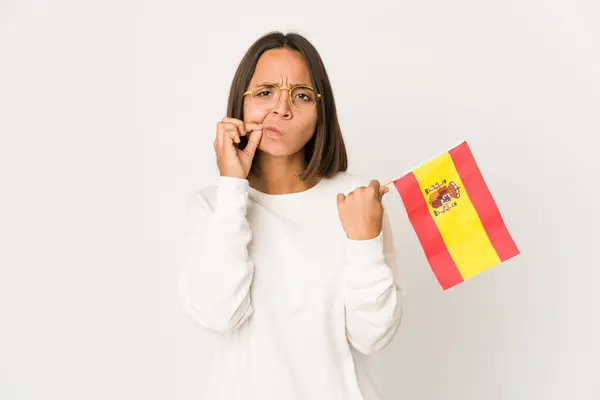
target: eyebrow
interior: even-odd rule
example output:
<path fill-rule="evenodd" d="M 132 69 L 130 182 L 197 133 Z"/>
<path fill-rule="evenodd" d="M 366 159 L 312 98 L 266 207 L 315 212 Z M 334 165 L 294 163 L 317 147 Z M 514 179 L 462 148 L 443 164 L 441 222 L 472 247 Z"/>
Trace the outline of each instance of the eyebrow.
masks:
<path fill-rule="evenodd" d="M 269 84 L 278 86 L 282 86 L 282 83 L 277 82 L 263 81 L 256 84 L 258 85 Z M 290 83 L 290 86 L 305 86 L 312 87 L 312 85 L 307 83 L 303 83 Z"/>

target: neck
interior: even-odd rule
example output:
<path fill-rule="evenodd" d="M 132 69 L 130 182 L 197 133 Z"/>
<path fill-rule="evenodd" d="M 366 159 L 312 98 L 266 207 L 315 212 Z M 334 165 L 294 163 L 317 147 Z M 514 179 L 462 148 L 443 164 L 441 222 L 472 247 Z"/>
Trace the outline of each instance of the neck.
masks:
<path fill-rule="evenodd" d="M 300 176 L 305 167 L 304 154 L 300 152 L 290 156 L 274 156 L 261 152 L 257 158 L 259 170 L 259 176 L 252 175 L 248 177 L 249 182 L 252 187 L 264 193 L 271 194 L 286 194 L 300 192 L 308 189 L 318 182 L 318 179 L 311 182 L 306 182 L 301 180 Z"/>

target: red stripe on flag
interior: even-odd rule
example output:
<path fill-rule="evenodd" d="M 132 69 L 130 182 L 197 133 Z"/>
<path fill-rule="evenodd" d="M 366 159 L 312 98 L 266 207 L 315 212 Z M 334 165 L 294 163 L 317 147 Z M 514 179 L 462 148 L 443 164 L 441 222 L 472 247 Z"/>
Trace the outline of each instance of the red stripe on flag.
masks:
<path fill-rule="evenodd" d="M 402 199 L 410 221 L 416 233 L 428 260 L 432 270 L 443 289 L 449 288 L 463 281 L 462 277 L 444 242 L 439 230 L 432 217 L 418 182 L 412 172 L 393 182 L 398 191 Z"/>
<path fill-rule="evenodd" d="M 464 187 L 474 207 L 493 246 L 502 262 L 519 254 L 519 251 L 504 223 L 503 219 L 477 164 L 467 142 L 463 143 L 449 151 Z"/>

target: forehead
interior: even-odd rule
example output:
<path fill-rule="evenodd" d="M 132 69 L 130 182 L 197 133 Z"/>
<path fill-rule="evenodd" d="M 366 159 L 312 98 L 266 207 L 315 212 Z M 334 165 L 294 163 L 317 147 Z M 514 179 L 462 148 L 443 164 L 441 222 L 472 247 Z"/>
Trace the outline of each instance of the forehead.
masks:
<path fill-rule="evenodd" d="M 261 55 L 258 62 L 250 84 L 262 82 L 269 82 L 283 84 L 297 84 L 299 83 L 310 84 L 310 72 L 302 55 L 296 51 L 288 49 L 273 49 L 267 51 Z"/>

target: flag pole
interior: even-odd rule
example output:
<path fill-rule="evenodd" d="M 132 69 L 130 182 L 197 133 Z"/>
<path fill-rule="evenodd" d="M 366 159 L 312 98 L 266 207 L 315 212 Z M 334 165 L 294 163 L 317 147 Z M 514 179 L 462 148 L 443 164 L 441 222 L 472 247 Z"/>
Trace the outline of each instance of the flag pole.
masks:
<path fill-rule="evenodd" d="M 445 152 L 440 152 L 440 153 L 423 162 L 416 167 L 408 171 L 404 174 L 386 182 L 385 184 L 381 185 L 382 186 L 387 186 L 390 184 L 403 177 L 412 171 L 416 169 L 425 164 L 426 164 L 442 155 L 443 154 L 447 153 L 449 151 L 443 151 Z M 451 150 L 452 149 L 466 142 L 464 139 L 463 141 L 451 146 Z"/>
<path fill-rule="evenodd" d="M 396 177 L 398 178 L 395 178 L 380 186 L 387 186 L 395 181 L 401 177 Z"/>

